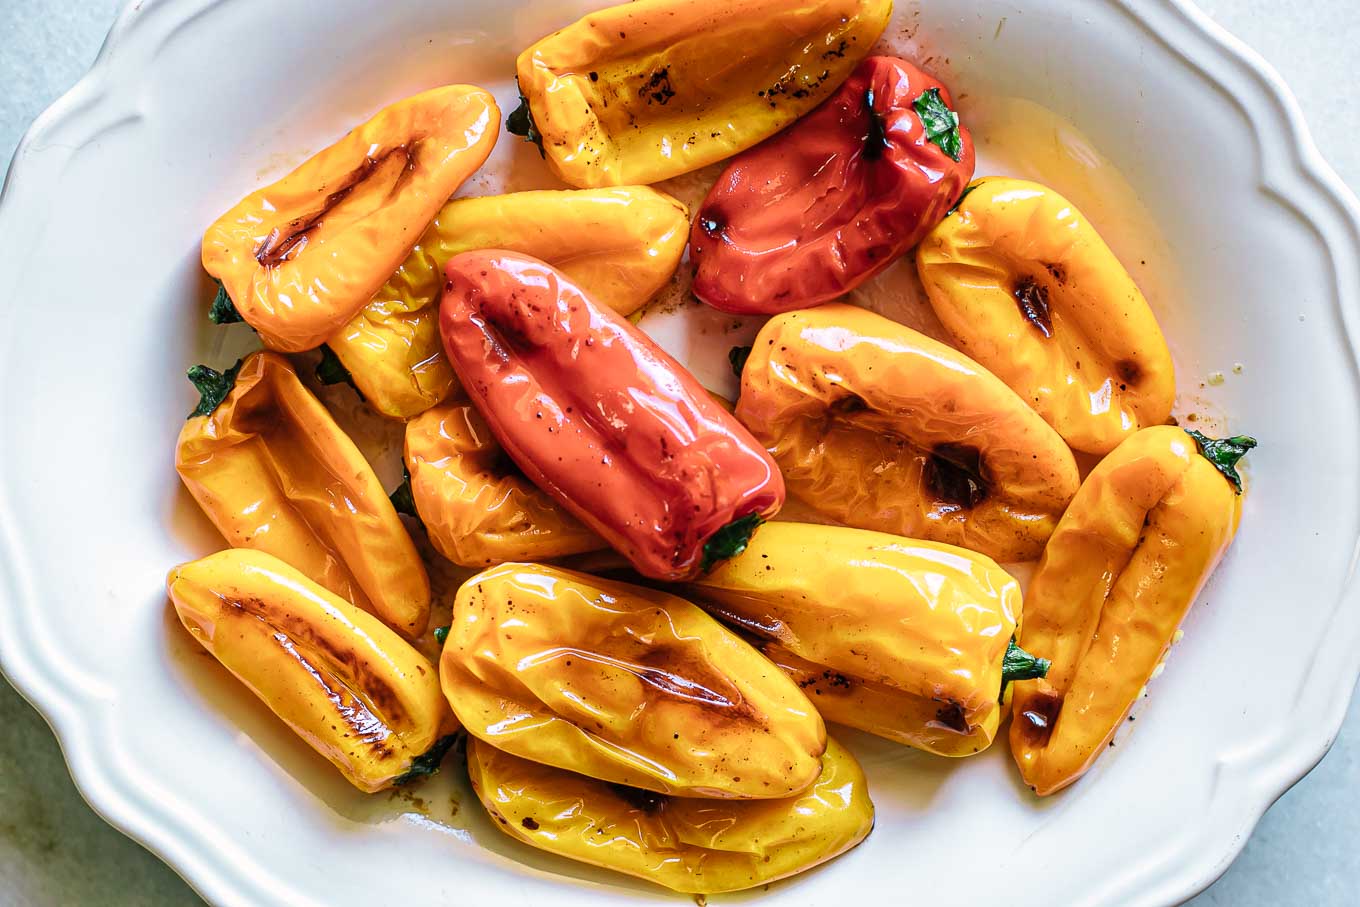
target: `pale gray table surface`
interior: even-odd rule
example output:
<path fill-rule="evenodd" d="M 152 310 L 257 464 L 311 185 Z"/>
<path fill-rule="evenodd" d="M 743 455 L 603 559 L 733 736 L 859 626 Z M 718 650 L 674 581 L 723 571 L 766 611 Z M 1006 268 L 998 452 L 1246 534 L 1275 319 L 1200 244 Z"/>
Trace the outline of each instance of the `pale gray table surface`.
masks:
<path fill-rule="evenodd" d="M 192 891 L 153 856 L 103 823 L 82 801 L 70 780 L 54 737 L 40 716 L 0 680 L 0 905 L 104 905 L 110 907 L 199 903 Z M 1221 880 L 1193 902 L 1198 907 L 1255 907 L 1261 905 L 1352 905 L 1360 903 L 1360 702 L 1358 698 L 1332 751 L 1315 770 L 1269 810 L 1240 857 Z M 1352 187 L 1360 185 L 1360 0 L 1208 0 L 1202 4 L 1212 16 L 1257 49 L 1278 68 L 1299 97 L 1323 153 Z M 28 122 L 86 71 L 121 3 L 117 0 L 80 0 L 76 4 L 43 0 L 0 0 L 0 160 L 7 162 Z"/>

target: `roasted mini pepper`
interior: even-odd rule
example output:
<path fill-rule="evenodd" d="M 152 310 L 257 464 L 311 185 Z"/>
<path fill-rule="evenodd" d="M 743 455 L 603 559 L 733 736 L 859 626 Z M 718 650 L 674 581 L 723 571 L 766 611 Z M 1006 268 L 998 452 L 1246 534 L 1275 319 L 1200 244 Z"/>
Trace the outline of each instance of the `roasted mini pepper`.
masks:
<path fill-rule="evenodd" d="M 508 120 L 508 129 L 538 143 L 553 170 L 567 183 L 580 187 L 654 183 L 714 163 L 764 140 L 812 109 L 846 78 L 884 30 L 892 10 L 892 0 L 637 0 L 590 14 L 529 47 L 517 59 L 517 73 L 524 104 Z"/>
<path fill-rule="evenodd" d="M 499 196 L 458 199 L 442 208 L 407 258 L 367 306 L 327 341 L 367 403 L 391 418 L 409 419 L 448 397 L 458 384 L 443 353 L 438 329 L 438 305 L 444 283 L 444 266 L 455 254 L 476 249 L 506 249 L 531 255 L 557 266 L 597 300 L 622 315 L 630 315 L 659 291 L 672 276 L 684 252 L 689 225 L 687 207 L 670 196 L 647 187 L 622 187 L 602 190 L 528 191 Z"/>
<path fill-rule="evenodd" d="M 254 353 L 223 375 L 199 365 L 189 372 L 204 398 L 179 434 L 175 469 L 198 503 L 232 547 L 254 548 L 275 555 L 334 593 L 377 616 L 409 638 L 425 631 L 430 609 L 430 587 L 425 568 L 412 541 L 368 462 L 315 396 L 302 385 L 288 361 L 276 353 Z"/>
<path fill-rule="evenodd" d="M 1041 795 L 1049 795 L 1078 779 L 1102 753 L 1167 652 L 1180 623 L 1234 536 L 1241 513 L 1240 480 L 1233 466 L 1256 442 L 1246 437 L 1216 442 L 1166 425 L 1142 430 L 1124 442 L 1093 469 L 1050 540 L 1028 591 L 1020 643 L 1027 650 L 1052 661 L 1047 678 L 1015 684 L 1010 743 L 1024 782 Z"/>
<path fill-rule="evenodd" d="M 462 566 L 483 567 L 510 561 L 541 561 L 602 549 L 608 545 L 527 480 L 499 446 L 482 416 L 469 403 L 449 403 L 435 407 L 406 424 L 405 455 L 414 507 L 436 549 L 448 559 Z"/>
<path fill-rule="evenodd" d="M 1141 428 L 1166 423 L 1175 399 L 1174 366 L 1161 330 L 1142 293 L 1091 224 L 1066 198 L 1043 186 L 1020 180 L 990 177 L 973 182 L 958 209 L 935 228 L 920 245 L 917 256 L 919 274 L 935 312 L 963 351 L 993 372 L 1021 396 L 1076 450 L 1104 455 Z"/>
<path fill-rule="evenodd" d="M 989 558 L 964 549 L 851 528 L 772 521 L 755 534 L 747 551 L 692 583 L 688 596 L 715 616 L 744 632 L 770 659 L 790 673 L 826 719 L 945 756 L 968 756 L 990 746 L 1001 717 L 1000 698 L 1006 682 L 1020 676 L 1035 676 L 1044 669 L 1011 643 L 1022 607 L 1019 583 Z"/>
<path fill-rule="evenodd" d="M 500 113 L 492 96 L 480 88 L 458 85 L 430 90 L 390 105 L 278 181 L 249 195 L 207 229 L 202 246 L 202 262 L 209 274 L 219 279 L 240 317 L 258 331 L 266 346 L 282 352 L 298 352 L 320 346 L 366 305 L 404 259 L 441 206 L 486 159 L 497 138 Z"/>
<path fill-rule="evenodd" d="M 784 798 L 805 791 L 817 778 L 826 741 L 824 724 L 804 693 L 759 653 L 693 604 L 669 594 L 542 565 L 508 564 L 488 569 L 468 580 L 458 592 L 440 666 L 443 690 L 456 715 L 472 735 L 514 755 L 607 781 L 672 795 L 738 799 Z"/>
<path fill-rule="evenodd" d="M 453 739 L 456 724 L 442 696 L 434 665 L 387 627 L 271 555 L 244 549 L 230 549 L 175 568 L 166 579 L 169 596 L 185 629 L 286 723 L 360 790 L 373 792 L 434 772 Z"/>
<path fill-rule="evenodd" d="M 873 828 L 874 812 L 863 771 L 850 752 L 829 738 L 819 778 L 807 792 L 790 798 L 754 801 L 727 801 L 672 797 L 607 783 L 516 757 L 474 739 L 468 742 L 468 771 L 473 789 L 502 832 L 529 845 L 571 859 L 643 879 L 678 892 L 705 894 L 745 890 L 799 873 L 839 856 L 861 842 Z"/>
<path fill-rule="evenodd" d="M 915 331 L 863 309 L 837 303 L 774 317 L 761 331 L 744 366 L 737 415 L 770 450 L 793 493 L 823 515 L 853 526 L 963 546 L 1004 562 L 1036 559 L 1080 482 L 1073 456 L 1060 437 L 999 379 L 959 353 Z"/>
<path fill-rule="evenodd" d="M 632 561 L 639 573 L 657 579 L 683 579 L 740 550 L 756 525 L 780 509 L 785 489 L 774 462 L 735 418 L 714 401 L 694 377 L 635 326 L 595 301 L 555 268 L 529 257 L 503 251 L 467 252 L 449 261 L 440 327 L 447 353 L 463 385 L 509 455 L 531 480 Z"/>
<path fill-rule="evenodd" d="M 803 120 L 731 162 L 702 203 L 691 235 L 691 258 L 696 267 L 693 290 L 702 301 L 727 312 L 771 314 L 818 305 L 844 295 L 894 262 L 944 217 L 971 179 L 975 161 L 972 139 L 960 122 L 944 85 L 906 61 L 878 55 L 865 60 L 833 96 Z"/>

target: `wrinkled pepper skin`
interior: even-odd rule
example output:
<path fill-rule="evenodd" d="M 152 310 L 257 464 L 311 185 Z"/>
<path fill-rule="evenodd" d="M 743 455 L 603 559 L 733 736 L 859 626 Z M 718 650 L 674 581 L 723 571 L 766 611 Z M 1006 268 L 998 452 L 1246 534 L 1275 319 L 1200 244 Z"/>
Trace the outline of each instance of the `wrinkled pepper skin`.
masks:
<path fill-rule="evenodd" d="M 996 374 L 1042 415 L 1074 449 L 1102 456 L 1143 427 L 1166 424 L 1176 394 L 1173 362 L 1158 323 L 1138 287 L 1091 224 L 1069 201 L 1045 186 L 1014 179 L 988 178 L 975 181 L 956 211 L 937 226 L 920 245 L 917 256 L 918 271 L 933 308 L 962 351 Z"/>
<path fill-rule="evenodd" d="M 746 633 L 769 658 L 789 672 L 825 719 L 941 755 L 966 756 L 985 750 L 995 736 L 1001 716 L 1002 663 L 1022 609 L 1019 583 L 989 558 L 960 548 L 845 527 L 774 522 L 760 528 L 744 555 L 725 562 L 689 586 L 689 597 L 715 616 Z"/>
<path fill-rule="evenodd" d="M 176 451 L 176 468 L 185 486 L 232 547 L 257 549 L 276 556 L 337 595 L 374 614 L 409 639 L 423 633 L 428 622 L 431 592 L 426 570 L 411 539 L 369 463 L 316 397 L 301 383 L 288 361 L 280 355 L 264 351 L 245 358 L 230 393 L 209 415 L 192 417 L 181 430 Z"/>
<path fill-rule="evenodd" d="M 438 307 L 444 284 L 444 267 L 451 258 L 465 251 L 494 248 L 521 252 L 555 265 L 602 304 L 625 316 L 633 313 L 664 287 L 678 266 L 686 244 L 689 224 L 687 207 L 670 196 L 647 187 L 622 187 L 596 190 L 536 191 L 454 200 L 441 209 L 405 261 L 362 311 L 327 341 L 368 403 L 385 416 L 408 420 L 451 396 L 458 389 L 455 375 L 443 353 L 438 327 Z"/>
<path fill-rule="evenodd" d="M 1144 429 L 1120 445 L 1090 473 L 1050 541 L 1028 591 L 1020 643 L 1027 651 L 1053 661 L 1046 679 L 1015 683 L 1010 739 L 1012 751 L 1025 783 L 1041 795 L 1052 794 L 1078 779 L 1102 753 L 1167 652 L 1177 628 L 1235 534 L 1242 503 L 1233 486 L 1198 451 L 1195 441 L 1179 428 L 1162 426 Z"/>
<path fill-rule="evenodd" d="M 602 780 L 671 795 L 731 799 L 781 798 L 801 793 L 817 779 L 826 742 L 824 723 L 804 694 L 757 651 L 690 602 L 668 594 L 543 565 L 509 564 L 488 569 L 468 580 L 458 592 L 440 665 L 442 685 L 451 707 L 472 736 L 521 757 Z"/>
<path fill-rule="evenodd" d="M 436 407 L 406 424 L 405 457 L 414 503 L 434 548 L 454 563 L 470 567 L 484 567 L 511 561 L 542 561 L 603 549 L 609 546 L 526 479 L 503 452 L 483 418 L 469 403 L 448 403 Z"/>
<path fill-rule="evenodd" d="M 756 144 L 794 122 L 831 94 L 868 52 L 885 27 L 892 10 L 891 0 L 637 0 L 590 14 L 527 48 L 517 60 L 518 83 L 528 111 L 511 116 L 510 129 L 538 141 L 551 168 L 568 184 L 584 188 L 661 181 L 717 162 Z"/>
<path fill-rule="evenodd" d="M 468 743 L 468 767 L 472 788 L 504 834 L 532 846 L 564 857 L 636 877 L 681 893 L 712 894 L 748 889 L 797 874 L 845 853 L 863 840 L 873 828 L 874 812 L 863 770 L 848 750 L 829 738 L 818 781 L 805 793 L 790 798 L 755 801 L 725 801 L 668 797 L 620 787 L 513 756 L 474 739 Z"/>
<path fill-rule="evenodd" d="M 745 314 L 772 314 L 819 305 L 846 294 L 893 263 L 944 217 L 972 178 L 975 161 L 973 143 L 966 129 L 957 125 L 957 160 L 931 138 L 913 103 L 933 90 L 947 109 L 952 107 L 947 88 L 901 58 L 879 56 L 866 59 L 830 99 L 803 120 L 731 162 L 702 203 L 691 233 L 691 259 L 695 264 L 694 293 L 703 301 L 723 311 Z"/>
<path fill-rule="evenodd" d="M 776 316 L 761 330 L 744 369 L 736 415 L 772 453 L 791 492 L 825 516 L 852 526 L 970 548 L 1004 563 L 1036 559 L 1080 483 L 1073 455 L 1057 434 L 1000 380 L 961 354 L 917 332 L 863 309 L 837 303 Z"/>
<path fill-rule="evenodd" d="M 390 105 L 278 181 L 249 195 L 207 229 L 202 246 L 203 267 L 221 282 L 242 318 L 259 333 L 266 347 L 283 352 L 299 352 L 320 346 L 362 309 L 407 256 L 430 220 L 489 154 L 498 136 L 500 112 L 492 96 L 478 87 L 458 85 L 430 90 Z"/>
<path fill-rule="evenodd" d="M 449 261 L 440 318 L 445 350 L 470 398 L 486 418 L 501 445 L 531 480 L 629 559 L 641 575 L 674 581 L 691 577 L 717 558 L 739 552 L 739 543 L 716 552 L 714 545 L 742 526 L 748 536 L 755 520 L 771 517 L 784 502 L 784 485 L 775 463 L 739 422 L 710 397 L 694 377 L 634 325 L 597 303 L 558 270 L 527 256 L 497 250 L 462 254 Z"/>
<path fill-rule="evenodd" d="M 246 549 L 230 549 L 172 569 L 166 590 L 186 630 L 294 731 L 362 791 L 374 792 L 432 772 L 457 726 L 441 694 L 435 667 L 390 629 L 271 555 Z"/>

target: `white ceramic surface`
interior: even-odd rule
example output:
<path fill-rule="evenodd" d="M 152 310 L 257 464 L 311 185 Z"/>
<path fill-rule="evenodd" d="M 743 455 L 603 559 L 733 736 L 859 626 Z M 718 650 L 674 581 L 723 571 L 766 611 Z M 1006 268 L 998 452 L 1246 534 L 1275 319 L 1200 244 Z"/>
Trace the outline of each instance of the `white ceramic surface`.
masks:
<path fill-rule="evenodd" d="M 516 48 L 574 15 L 581 2 L 461 2 L 436 11 L 421 1 L 271 4 L 268 0 L 148 0 L 125 11 L 92 74 L 35 125 L 9 174 L 0 214 L 0 659 L 8 676 L 53 722 L 82 792 L 109 820 L 162 855 L 212 901 L 225 904 L 486 901 L 533 904 L 669 900 L 652 889 L 540 856 L 499 836 L 452 771 L 410 797 L 364 798 L 354 793 L 194 648 L 167 614 L 161 583 L 169 565 L 219 545 L 178 489 L 170 464 L 173 437 L 192 398 L 182 368 L 204 357 L 223 363 L 222 334 L 202 322 L 205 289 L 195 254 L 202 226 L 239 196 L 387 101 L 438 81 L 480 81 L 508 102 L 510 61 Z M 1135 190 L 1161 239 L 1143 230 L 1144 214 L 1116 206 L 1117 180 L 990 153 L 993 168 L 1038 171 L 1091 213 L 1144 284 L 1175 342 L 1187 410 L 1204 413 L 1260 437 L 1242 533 L 1133 726 L 1084 783 L 1040 804 L 1015 782 L 1003 746 L 967 763 L 947 763 L 855 735 L 880 813 L 875 834 L 849 856 L 760 898 L 775 904 L 823 904 L 851 897 L 970 904 L 1020 896 L 1064 904 L 1169 904 L 1204 886 L 1224 869 L 1267 804 L 1320 757 L 1337 729 L 1360 662 L 1360 617 L 1350 575 L 1357 538 L 1357 386 L 1352 346 L 1360 297 L 1360 230 L 1355 203 L 1317 156 L 1283 87 L 1257 59 L 1176 0 L 900 3 L 890 42 L 914 50 L 944 75 L 982 128 L 1004 122 L 1002 96 L 1029 97 L 1078 125 L 1086 141 L 1064 135 L 1068 155 L 1098 148 Z M 532 152 L 504 143 L 498 177 L 473 181 L 472 193 L 543 178 Z M 729 342 L 687 342 L 701 359 Z M 1222 386 L 1197 386 L 1214 371 L 1228 374 Z"/>

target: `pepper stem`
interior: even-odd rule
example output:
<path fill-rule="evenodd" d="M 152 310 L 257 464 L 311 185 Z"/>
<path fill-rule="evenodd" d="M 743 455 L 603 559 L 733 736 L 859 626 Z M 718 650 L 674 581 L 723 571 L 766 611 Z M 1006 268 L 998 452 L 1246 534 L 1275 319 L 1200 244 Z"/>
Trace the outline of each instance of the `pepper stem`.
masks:
<path fill-rule="evenodd" d="M 1215 440 L 1193 430 L 1186 431 L 1196 442 L 1202 455 L 1231 482 L 1238 495 L 1242 494 L 1243 488 L 1242 479 L 1236 468 L 1237 463 L 1251 450 L 1258 446 L 1257 440 L 1247 436 L 1237 436 L 1221 440 Z"/>
<path fill-rule="evenodd" d="M 187 418 L 191 419 L 200 416 L 209 416 L 225 399 L 233 388 L 244 360 L 238 360 L 233 366 L 220 373 L 213 369 L 204 365 L 196 365 L 187 370 L 186 375 L 200 393 L 200 402 Z"/>
<path fill-rule="evenodd" d="M 546 158 L 546 152 L 543 146 L 542 136 L 537 127 L 527 98 L 521 92 L 519 106 L 507 116 L 506 125 L 507 131 L 537 145 L 541 156 Z"/>
<path fill-rule="evenodd" d="M 745 551 L 752 536 L 763 520 L 759 514 L 751 513 L 724 526 L 712 535 L 704 545 L 701 570 L 706 573 L 719 562 L 738 556 Z"/>
<path fill-rule="evenodd" d="M 408 770 L 393 781 L 393 786 L 400 786 L 436 773 L 445 756 L 457 740 L 457 734 L 451 734 L 437 740 L 425 753 L 413 759 Z"/>
<path fill-rule="evenodd" d="M 244 322 L 244 320 L 235 306 L 223 284 L 218 280 L 216 294 L 210 307 L 209 320 L 214 324 L 221 325 Z"/>
<path fill-rule="evenodd" d="M 1051 667 L 1051 660 L 1032 655 L 1018 646 L 1012 636 L 1002 662 L 1002 691 L 1009 682 L 1045 678 Z"/>
<path fill-rule="evenodd" d="M 728 356 L 729 362 L 733 372 L 739 379 L 742 375 L 746 364 L 753 350 L 752 346 L 735 346 L 730 349 Z"/>

